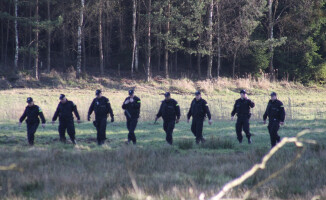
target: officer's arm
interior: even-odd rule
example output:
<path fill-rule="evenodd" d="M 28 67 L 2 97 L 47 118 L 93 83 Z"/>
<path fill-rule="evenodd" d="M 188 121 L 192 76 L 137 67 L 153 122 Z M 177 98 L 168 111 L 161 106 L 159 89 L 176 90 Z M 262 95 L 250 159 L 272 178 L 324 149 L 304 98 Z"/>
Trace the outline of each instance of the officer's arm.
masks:
<path fill-rule="evenodd" d="M 88 113 L 88 119 L 92 113 L 93 113 L 94 109 L 95 100 L 93 100 L 89 108 Z"/>
<path fill-rule="evenodd" d="M 205 100 L 204 104 L 205 103 L 204 107 L 205 113 L 206 113 L 209 120 L 211 120 L 211 115 L 208 105 L 208 104 Z"/>
<path fill-rule="evenodd" d="M 141 101 L 140 98 L 137 98 L 135 103 L 134 104 L 136 109 L 140 109 L 141 105 Z"/>
<path fill-rule="evenodd" d="M 56 121 L 60 111 L 59 110 L 59 105 L 61 104 L 59 104 L 56 110 L 52 119 L 52 121 Z"/>
<path fill-rule="evenodd" d="M 249 100 L 249 105 L 252 109 L 253 108 L 255 107 L 255 103 L 253 101 Z"/>
<path fill-rule="evenodd" d="M 73 111 L 78 121 L 79 119 L 80 121 L 80 117 L 77 109 L 77 107 L 73 102 Z"/>
<path fill-rule="evenodd" d="M 157 119 L 159 119 L 162 115 L 163 101 L 158 112 L 156 116 Z"/>
<path fill-rule="evenodd" d="M 125 103 L 128 98 L 126 98 L 123 103 L 122 108 L 122 109 L 126 110 L 124 109 L 127 109 L 127 104 L 125 104 Z"/>
<path fill-rule="evenodd" d="M 192 102 L 194 101 L 192 101 L 188 112 L 187 115 L 187 119 L 189 120 L 190 119 L 192 115 L 192 111 L 191 106 L 192 108 Z"/>
<path fill-rule="evenodd" d="M 107 103 L 108 111 L 109 115 L 110 114 L 111 119 L 115 118 L 114 117 L 113 111 L 111 105 L 109 101 Z"/>
<path fill-rule="evenodd" d="M 39 106 L 39 115 L 41 119 L 43 125 L 44 123 L 45 125 L 46 121 L 44 115 L 41 108 Z"/>
<path fill-rule="evenodd" d="M 269 102 L 266 109 L 266 110 L 263 116 L 263 119 L 265 122 L 268 116 Z"/>
<path fill-rule="evenodd" d="M 232 112 L 231 111 L 231 116 L 234 117 L 236 113 L 236 106 L 237 102 L 235 102 Z"/>
<path fill-rule="evenodd" d="M 281 103 L 280 108 L 280 121 L 283 122 L 284 122 L 285 118 L 285 111 L 283 103 Z"/>
<path fill-rule="evenodd" d="M 177 118 L 178 119 L 180 119 L 181 116 L 180 107 L 177 101 L 175 107 Z"/>
<path fill-rule="evenodd" d="M 26 107 L 25 110 L 23 114 L 20 118 L 19 120 L 21 124 L 23 121 L 24 121 L 27 115 L 26 111 L 27 109 Z"/>

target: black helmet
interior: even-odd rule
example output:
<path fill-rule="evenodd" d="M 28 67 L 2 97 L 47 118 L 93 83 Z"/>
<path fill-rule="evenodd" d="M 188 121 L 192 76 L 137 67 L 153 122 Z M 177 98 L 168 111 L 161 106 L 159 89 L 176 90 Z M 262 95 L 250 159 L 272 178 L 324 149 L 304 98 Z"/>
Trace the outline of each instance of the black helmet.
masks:
<path fill-rule="evenodd" d="M 28 97 L 27 99 L 27 103 L 29 103 L 33 102 L 33 101 L 32 97 Z"/>

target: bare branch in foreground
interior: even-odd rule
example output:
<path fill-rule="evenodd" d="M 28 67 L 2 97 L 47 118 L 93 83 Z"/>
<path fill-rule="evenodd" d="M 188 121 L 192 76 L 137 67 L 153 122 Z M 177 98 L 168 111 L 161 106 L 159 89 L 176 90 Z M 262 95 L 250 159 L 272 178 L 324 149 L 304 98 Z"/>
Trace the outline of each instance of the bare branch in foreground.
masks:
<path fill-rule="evenodd" d="M 302 148 L 304 142 L 309 143 L 316 143 L 315 141 L 311 140 L 301 140 L 300 137 L 306 134 L 312 132 L 309 130 L 305 130 L 301 132 L 295 137 L 288 138 L 288 137 L 283 138 L 281 141 L 264 156 L 261 163 L 257 164 L 254 165 L 250 170 L 246 172 L 238 178 L 226 184 L 218 194 L 211 198 L 211 200 L 219 200 L 223 198 L 231 189 L 239 185 L 240 185 L 246 180 L 255 174 L 258 170 L 262 169 L 262 170 L 266 168 L 266 165 L 270 158 L 279 150 L 285 145 L 288 143 L 295 143 L 296 147 Z M 282 172 L 291 167 L 294 162 L 300 158 L 303 152 L 303 150 L 301 150 L 294 159 L 283 168 L 274 173 L 269 177 L 262 182 L 257 184 L 252 188 L 254 189 L 271 179 L 274 178 Z M 250 190 L 245 194 L 243 199 L 245 199 L 250 196 L 251 192 L 251 190 Z"/>

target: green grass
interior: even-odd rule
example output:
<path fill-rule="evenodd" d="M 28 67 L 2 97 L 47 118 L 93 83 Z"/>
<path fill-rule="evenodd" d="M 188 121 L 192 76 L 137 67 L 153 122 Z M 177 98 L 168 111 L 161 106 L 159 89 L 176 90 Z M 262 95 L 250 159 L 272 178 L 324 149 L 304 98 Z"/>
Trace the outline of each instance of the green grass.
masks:
<path fill-rule="evenodd" d="M 60 89 L 45 88 L 41 89 L 14 89 L 0 91 L 0 166 L 7 166 L 14 163 L 24 171 L 0 171 L 0 199 L 138 199 L 146 199 L 150 196 L 154 199 L 197 199 L 202 192 L 208 197 L 215 194 L 227 182 L 239 176 L 260 160 L 271 149 L 267 126 L 262 124 L 261 119 L 271 90 L 278 91 L 280 99 L 284 102 L 287 113 L 287 122 L 279 131 L 281 137 L 292 137 L 304 129 L 326 129 L 326 111 L 324 89 L 306 89 L 291 87 L 288 91 L 276 84 L 268 83 L 272 89 L 255 86 L 248 86 L 249 96 L 256 104 L 251 123 L 251 131 L 253 135 L 253 144 L 239 144 L 236 139 L 235 128 L 235 121 L 230 121 L 230 114 L 234 101 L 239 97 L 237 84 L 219 88 L 217 83 L 199 82 L 190 84 L 188 80 L 167 82 L 136 83 L 126 84 L 102 79 L 102 85 L 92 85 L 92 89 L 78 89 L 74 88 Z M 317 145 L 307 145 L 305 153 L 297 163 L 280 176 L 264 185 L 254 192 L 253 199 L 310 199 L 317 194 L 326 200 L 326 134 L 314 132 L 303 137 L 318 141 Z M 76 124 L 76 134 L 78 145 L 74 147 L 71 143 L 61 144 L 58 139 L 57 124 L 53 126 L 49 123 L 58 103 L 58 96 L 62 93 L 66 94 L 68 98 L 76 103 L 82 119 L 83 124 Z M 96 132 L 91 122 L 85 121 L 88 108 L 93 98 L 95 88 L 102 88 L 105 96 L 110 99 L 115 115 L 116 122 L 108 124 L 107 131 L 108 142 L 100 148 L 96 143 Z M 200 88 L 206 92 L 203 96 L 208 102 L 215 122 L 210 126 L 205 122 L 204 133 L 207 143 L 200 145 L 195 145 L 195 139 L 190 130 L 190 125 L 184 120 L 193 96 L 191 91 Z M 175 143 L 172 147 L 166 144 L 161 120 L 154 125 L 154 118 L 163 97 L 161 93 L 169 89 L 173 90 L 172 96 L 180 103 L 182 115 L 181 122 L 177 124 L 173 135 Z M 30 148 L 27 144 L 25 123 L 19 130 L 17 122 L 26 105 L 25 101 L 28 96 L 32 96 L 37 104 L 41 106 L 48 122 L 45 129 L 39 128 L 36 134 L 35 147 Z M 136 95 L 142 99 L 141 117 L 136 132 L 138 145 L 127 146 L 123 143 L 127 140 L 127 131 L 121 105 L 129 88 L 136 88 Z M 240 186 L 231 191 L 228 197 L 241 198 L 245 191 L 264 179 L 293 159 L 297 151 L 294 145 L 288 144 L 274 156 L 265 170 L 259 172 Z M 137 193 L 131 180 L 134 180 L 142 194 Z"/>
<path fill-rule="evenodd" d="M 131 183 L 131 178 L 127 170 L 132 171 L 137 184 L 145 196 L 151 196 L 155 199 L 197 199 L 202 192 L 209 196 L 214 194 L 224 184 L 239 176 L 262 158 L 270 149 L 269 137 L 266 126 L 257 121 L 252 121 L 251 128 L 253 135 L 253 145 L 245 143 L 239 144 L 236 140 L 234 122 L 226 121 L 217 121 L 211 127 L 205 122 L 204 135 L 208 142 L 202 145 L 196 145 L 194 137 L 190 131 L 190 124 L 183 122 L 177 125 L 174 134 L 174 144 L 171 148 L 165 141 L 165 135 L 162 129 L 162 121 L 155 125 L 151 122 L 140 122 L 136 131 L 138 142 L 137 146 L 126 146 L 127 131 L 123 122 L 110 123 L 107 129 L 109 142 L 101 147 L 97 146 L 95 130 L 91 123 L 76 124 L 77 138 L 78 144 L 75 148 L 72 144 L 61 144 L 58 140 L 57 126 L 47 125 L 46 129 L 39 128 L 36 134 L 36 146 L 31 148 L 27 146 L 25 124 L 20 130 L 15 123 L 8 122 L 0 124 L 0 165 L 9 165 L 15 162 L 24 172 L 10 171 L 0 171 L 0 198 L 12 198 L 51 199 L 64 198 L 81 199 L 86 198 L 97 199 L 101 198 L 114 199 L 135 199 L 137 196 Z M 326 134 L 316 134 L 305 136 L 318 141 L 318 145 L 309 145 L 302 159 L 280 177 L 266 184 L 253 195 L 261 197 L 293 199 L 305 199 L 321 192 L 326 183 L 326 156 Z M 293 145 L 286 145 L 271 161 L 266 171 L 260 172 L 230 194 L 234 197 L 241 197 L 241 191 L 251 187 L 258 182 L 280 168 L 294 157 L 296 150 Z M 291 137 L 296 135 L 299 131 L 307 128 L 316 129 L 326 129 L 326 120 L 300 121 L 288 121 L 280 131 L 281 137 Z M 299 175 L 293 170 L 298 171 Z"/>

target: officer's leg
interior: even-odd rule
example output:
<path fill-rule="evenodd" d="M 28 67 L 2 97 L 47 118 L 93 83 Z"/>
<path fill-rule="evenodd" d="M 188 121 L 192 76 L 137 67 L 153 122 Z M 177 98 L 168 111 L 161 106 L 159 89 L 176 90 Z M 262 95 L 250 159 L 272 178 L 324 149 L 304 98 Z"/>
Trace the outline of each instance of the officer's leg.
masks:
<path fill-rule="evenodd" d="M 276 131 L 275 126 L 275 122 L 270 122 L 269 125 L 269 130 L 271 142 L 271 146 L 274 147 L 276 144 L 276 134 L 275 129 Z"/>
<path fill-rule="evenodd" d="M 128 135 L 128 142 L 132 141 L 132 137 L 130 132 L 131 128 L 131 121 L 128 117 L 127 119 L 127 123 Z"/>
<path fill-rule="evenodd" d="M 168 123 L 168 121 L 163 120 L 163 129 L 165 132 L 166 133 L 167 133 Z"/>
<path fill-rule="evenodd" d="M 60 139 L 60 141 L 65 143 L 66 141 L 65 133 L 66 129 L 66 122 L 61 122 L 63 121 L 59 122 L 59 126 L 58 128 Z"/>
<path fill-rule="evenodd" d="M 195 137 L 197 138 L 196 127 L 196 120 L 194 119 L 193 118 L 191 126 L 191 130 Z"/>
<path fill-rule="evenodd" d="M 104 118 L 99 121 L 101 121 L 100 124 L 100 136 L 101 144 L 105 144 L 104 143 L 106 139 L 106 132 L 107 122 L 107 118 Z"/>
<path fill-rule="evenodd" d="M 250 130 L 250 126 L 249 119 L 244 119 L 243 124 L 243 129 L 245 133 L 247 138 L 250 139 L 251 135 Z"/>
<path fill-rule="evenodd" d="M 69 121 L 71 122 L 67 123 L 67 131 L 70 138 L 73 144 L 76 144 L 75 137 L 75 128 L 74 123 L 73 121 Z"/>
<path fill-rule="evenodd" d="M 97 135 L 97 139 L 98 145 L 100 145 L 100 141 L 101 143 L 100 138 L 100 120 L 98 119 L 95 120 Z"/>
<path fill-rule="evenodd" d="M 173 138 L 172 136 L 175 125 L 175 121 L 173 120 L 171 121 L 169 121 L 168 124 L 166 135 L 166 140 L 171 146 L 173 143 Z"/>
<path fill-rule="evenodd" d="M 243 136 L 242 135 L 242 120 L 239 116 L 237 119 L 236 125 L 234 126 L 236 126 L 236 130 L 237 138 L 240 144 L 241 143 L 242 143 Z"/>
<path fill-rule="evenodd" d="M 37 129 L 39 125 L 39 123 L 34 123 L 36 124 L 27 124 L 27 133 L 28 141 L 30 145 L 34 145 L 34 136 Z"/>
<path fill-rule="evenodd" d="M 135 131 L 138 121 L 138 119 L 131 119 L 130 128 L 130 132 L 131 140 L 132 140 L 134 144 L 136 144 L 136 140 Z"/>
<path fill-rule="evenodd" d="M 276 126 L 275 129 L 276 129 L 275 132 L 276 142 L 279 143 L 281 139 L 281 138 L 278 133 L 280 126 L 278 121 L 277 124 L 274 125 Z"/>
<path fill-rule="evenodd" d="M 252 143 L 250 129 L 249 118 L 244 118 L 243 125 L 243 129 L 245 133 L 248 140 L 249 145 L 250 144 Z"/>
<path fill-rule="evenodd" d="M 196 138 L 196 142 L 199 143 L 200 141 L 204 141 L 203 136 L 203 132 L 202 134 L 203 130 L 203 126 L 204 120 L 200 119 L 197 119 L 196 128 L 196 134 L 197 134 Z"/>

